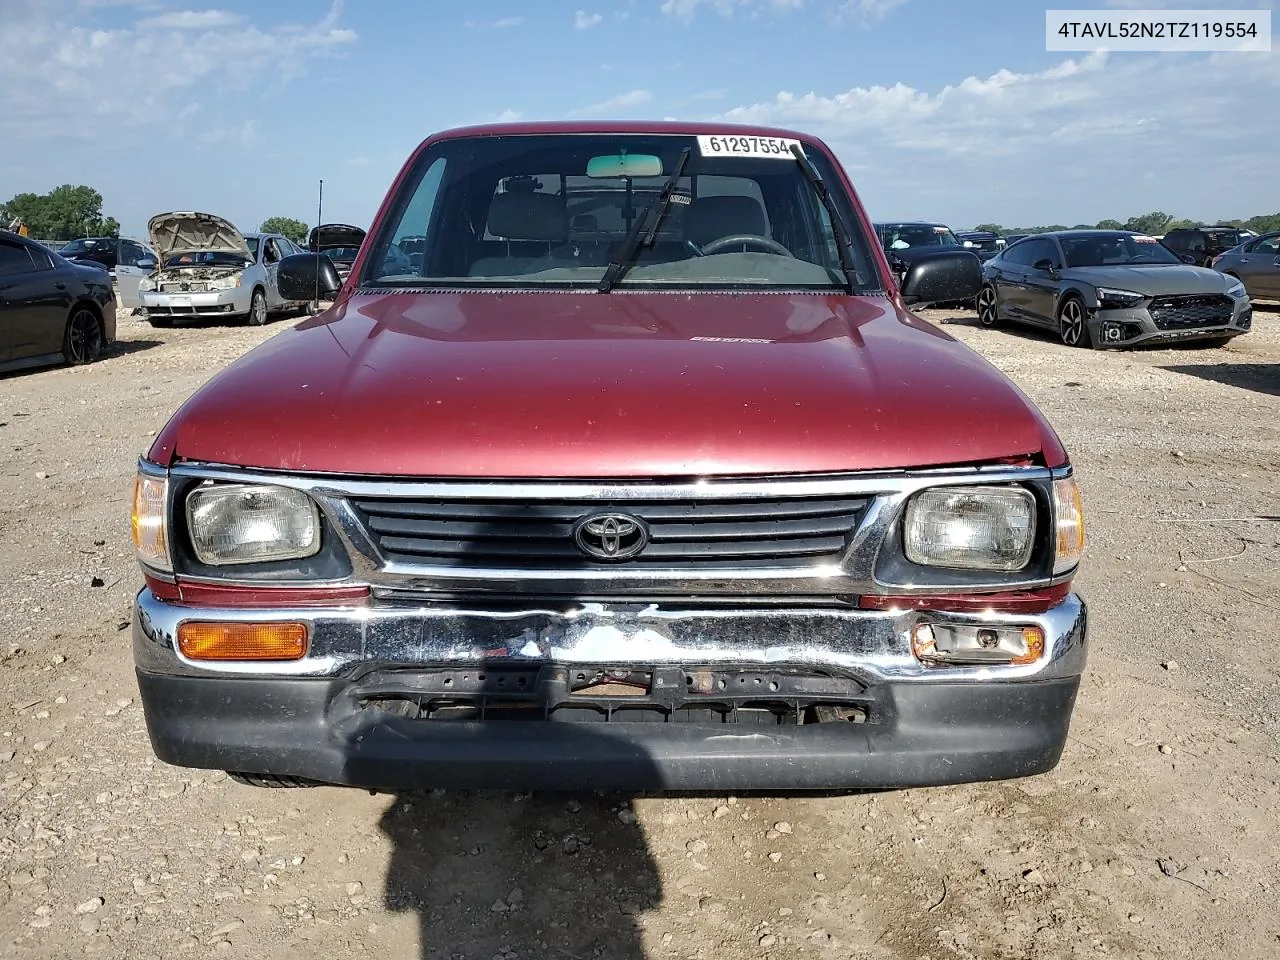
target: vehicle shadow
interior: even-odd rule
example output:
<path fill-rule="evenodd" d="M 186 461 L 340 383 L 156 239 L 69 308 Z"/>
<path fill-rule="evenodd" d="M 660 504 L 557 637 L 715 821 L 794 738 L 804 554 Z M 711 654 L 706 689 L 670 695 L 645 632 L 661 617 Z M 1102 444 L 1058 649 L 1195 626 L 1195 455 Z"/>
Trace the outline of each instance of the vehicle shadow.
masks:
<path fill-rule="evenodd" d="M 133 354 L 141 352 L 164 345 L 162 341 L 146 339 L 118 339 L 103 351 L 103 359 Z"/>
<path fill-rule="evenodd" d="M 433 793 L 400 793 L 379 824 L 394 846 L 385 886 L 385 906 L 389 911 L 417 913 L 422 960 L 447 960 L 452 957 L 606 957 L 612 960 L 642 960 L 646 955 L 637 918 L 661 903 L 661 880 L 629 798 L 597 794 Z"/>
<path fill-rule="evenodd" d="M 1280 364 L 1270 363 L 1223 363 L 1225 364 L 1185 365 L 1173 365 L 1162 367 L 1166 370 L 1274 396 L 1280 396 Z"/>

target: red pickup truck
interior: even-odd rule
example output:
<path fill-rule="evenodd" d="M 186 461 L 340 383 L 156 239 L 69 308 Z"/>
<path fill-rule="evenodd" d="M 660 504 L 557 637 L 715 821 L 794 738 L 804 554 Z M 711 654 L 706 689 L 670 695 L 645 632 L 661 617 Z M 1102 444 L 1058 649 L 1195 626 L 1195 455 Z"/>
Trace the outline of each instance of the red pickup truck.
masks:
<path fill-rule="evenodd" d="M 278 281 L 286 299 L 335 301 L 327 311 L 277 335 L 216 375 L 178 410 L 139 465 L 132 522 L 146 584 L 137 596 L 133 656 L 154 751 L 172 765 L 222 769 L 258 785 L 345 784 L 371 788 L 756 789 L 887 788 L 1018 777 L 1052 769 L 1063 748 L 1086 655 L 1086 608 L 1070 587 L 1084 548 L 1080 496 L 1064 446 L 1032 403 L 986 361 L 910 311 L 911 305 L 973 298 L 980 284 L 979 259 L 962 249 L 914 260 L 899 286 L 844 170 L 819 139 L 782 130 L 679 123 L 559 123 L 469 127 L 429 137 L 402 168 L 345 280 L 322 253 L 282 260 Z"/>

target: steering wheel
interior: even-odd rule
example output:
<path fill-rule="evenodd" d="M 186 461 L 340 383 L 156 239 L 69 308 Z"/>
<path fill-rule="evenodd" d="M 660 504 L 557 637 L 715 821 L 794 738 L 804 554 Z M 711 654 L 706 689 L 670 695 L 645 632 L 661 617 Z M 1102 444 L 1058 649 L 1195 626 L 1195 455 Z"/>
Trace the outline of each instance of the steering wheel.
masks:
<path fill-rule="evenodd" d="M 701 246 L 702 255 L 711 255 L 719 252 L 725 248 L 744 245 L 758 247 L 767 252 L 795 258 L 794 254 L 781 244 L 770 238 L 758 235 L 740 234 L 722 237 Z"/>

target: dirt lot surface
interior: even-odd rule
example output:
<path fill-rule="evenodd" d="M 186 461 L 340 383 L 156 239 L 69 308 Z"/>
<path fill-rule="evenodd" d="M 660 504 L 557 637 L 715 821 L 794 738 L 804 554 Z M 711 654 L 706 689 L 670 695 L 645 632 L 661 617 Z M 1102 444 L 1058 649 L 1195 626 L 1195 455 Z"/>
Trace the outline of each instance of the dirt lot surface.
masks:
<path fill-rule="evenodd" d="M 1255 331 L 1225 348 L 1094 353 L 1070 350 L 1034 333 L 978 330 L 970 313 L 925 313 L 1006 370 L 1047 413 L 1070 447 L 1085 490 L 1091 538 L 1080 587 L 1091 606 L 1092 654 L 1065 757 L 1053 773 L 1024 781 L 867 795 L 806 797 L 390 796 L 327 788 L 274 792 L 239 786 L 221 774 L 171 768 L 152 758 L 132 676 L 127 619 L 139 578 L 128 541 L 127 501 L 135 460 L 180 401 L 217 369 L 291 321 L 260 329 L 208 326 L 160 331 L 123 317 L 118 348 L 97 365 L 0 376 L 0 956 L 23 958 L 73 957 L 478 958 L 1014 958 L 1277 958 L 1280 949 L 1280 778 L 1276 647 L 1280 624 L 1280 309 L 1259 309 Z"/>

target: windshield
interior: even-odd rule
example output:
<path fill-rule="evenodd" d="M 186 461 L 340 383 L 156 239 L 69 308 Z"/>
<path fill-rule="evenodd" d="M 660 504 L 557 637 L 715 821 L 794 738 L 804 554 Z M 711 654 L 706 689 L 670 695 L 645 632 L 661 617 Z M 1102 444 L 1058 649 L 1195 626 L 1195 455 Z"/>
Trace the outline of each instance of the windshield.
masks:
<path fill-rule="evenodd" d="M 334 260 L 354 261 L 359 251 L 359 247 L 355 246 L 347 246 L 325 247 L 322 246 L 320 251 Z"/>
<path fill-rule="evenodd" d="M 684 149 L 691 153 L 651 244 L 641 244 L 617 286 L 621 288 L 669 287 L 847 289 L 829 215 L 784 141 L 769 138 L 662 135 L 594 135 L 558 134 L 462 138 L 442 141 L 424 155 L 384 221 L 363 270 L 362 283 L 379 286 L 596 287 L 674 171 Z M 850 205 L 824 157 L 812 149 L 807 152 L 834 195 L 843 219 L 853 234 L 856 271 L 865 287 L 879 286 Z"/>
<path fill-rule="evenodd" d="M 64 255 L 106 250 L 115 244 L 109 241 L 90 238 L 81 238 L 70 242 L 60 248 L 59 253 Z"/>
<path fill-rule="evenodd" d="M 999 249 L 999 243 L 997 238 L 980 238 L 968 237 L 963 240 L 965 245 L 971 249 L 976 249 L 985 252 L 992 252 Z"/>
<path fill-rule="evenodd" d="M 1155 238 L 1141 235 L 1125 235 L 1113 234 L 1076 237 L 1060 237 L 1068 267 L 1087 267 L 1134 264 L 1148 265 L 1155 264 L 1182 264 L 1180 258 L 1158 242 Z"/>
<path fill-rule="evenodd" d="M 243 267 L 247 264 L 244 255 L 229 252 L 201 251 L 178 252 L 167 257 L 164 265 L 168 267 L 189 266 L 210 266 Z M 250 240 L 251 244 L 255 241 Z"/>
<path fill-rule="evenodd" d="M 896 250 L 923 247 L 962 247 L 961 242 L 949 228 L 939 225 L 912 223 L 889 223 L 876 225 L 882 244 L 886 250 Z"/>

